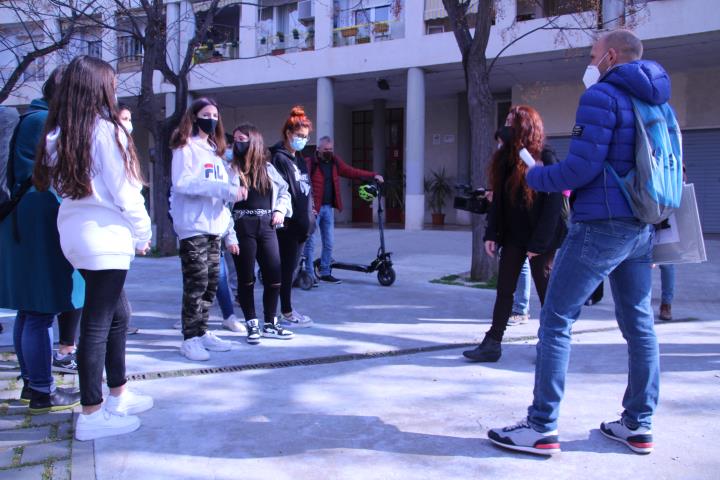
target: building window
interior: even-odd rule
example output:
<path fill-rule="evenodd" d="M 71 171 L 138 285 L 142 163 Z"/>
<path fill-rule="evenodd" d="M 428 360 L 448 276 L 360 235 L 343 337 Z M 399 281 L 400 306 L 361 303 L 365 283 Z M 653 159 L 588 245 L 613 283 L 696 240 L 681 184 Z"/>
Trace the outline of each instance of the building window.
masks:
<path fill-rule="evenodd" d="M 98 58 L 102 58 L 102 40 L 94 40 L 92 41 L 87 41 L 87 55 Z"/>
<path fill-rule="evenodd" d="M 118 64 L 127 66 L 132 65 L 138 65 L 142 62 L 143 54 L 143 44 L 136 38 L 129 35 L 122 36 L 119 36 L 117 40 L 118 54 Z"/>
<path fill-rule="evenodd" d="M 334 23 L 334 45 L 339 46 L 359 44 L 404 37 L 404 0 L 337 0 L 336 5 Z"/>
<path fill-rule="evenodd" d="M 517 0 L 516 17 L 517 21 L 525 21 L 540 18 L 550 17 L 596 10 L 598 3 L 594 0 Z"/>
<path fill-rule="evenodd" d="M 312 49 L 314 45 L 314 19 L 308 14 L 307 7 L 303 8 L 303 12 L 298 11 L 298 2 L 294 1 L 272 6 L 267 6 L 259 9 L 258 36 L 258 52 L 266 54 L 280 54 L 292 51 Z"/>

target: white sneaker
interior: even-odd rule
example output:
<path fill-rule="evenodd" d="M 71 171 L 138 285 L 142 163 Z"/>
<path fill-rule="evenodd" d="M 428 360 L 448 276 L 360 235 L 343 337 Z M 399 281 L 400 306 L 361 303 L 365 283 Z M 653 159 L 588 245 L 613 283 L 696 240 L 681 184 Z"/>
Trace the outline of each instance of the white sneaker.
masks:
<path fill-rule="evenodd" d="M 203 341 L 201 337 L 193 337 L 182 342 L 180 349 L 181 354 L 185 356 L 188 359 L 194 361 L 204 361 L 209 360 L 210 356 L 203 344 Z"/>
<path fill-rule="evenodd" d="M 137 416 L 129 415 L 121 415 L 110 412 L 103 406 L 97 411 L 91 414 L 79 414 L 75 429 L 75 438 L 80 441 L 86 441 L 111 436 L 124 434 L 132 432 L 138 429 L 141 424 L 140 420 Z"/>
<path fill-rule="evenodd" d="M 295 328 L 305 328 L 310 327 L 314 324 L 312 320 L 308 315 L 303 315 L 294 310 L 288 315 L 282 313 L 281 319 L 285 324 L 290 325 Z"/>
<path fill-rule="evenodd" d="M 119 396 L 115 396 L 109 395 L 105 402 L 105 408 L 110 412 L 114 414 L 125 415 L 134 415 L 148 410 L 153 407 L 153 398 L 147 395 L 138 394 L 126 387 L 122 394 Z"/>
<path fill-rule="evenodd" d="M 246 333 L 246 328 L 244 324 L 233 314 L 227 318 L 223 320 L 222 324 L 224 328 L 233 332 L 242 333 Z"/>
<path fill-rule="evenodd" d="M 229 341 L 223 340 L 210 331 L 206 331 L 205 335 L 200 338 L 205 349 L 212 351 L 216 351 L 220 352 L 227 351 L 231 350 L 233 344 Z"/>
<path fill-rule="evenodd" d="M 178 320 L 177 322 L 173 324 L 173 329 L 181 330 L 182 328 L 182 320 Z"/>

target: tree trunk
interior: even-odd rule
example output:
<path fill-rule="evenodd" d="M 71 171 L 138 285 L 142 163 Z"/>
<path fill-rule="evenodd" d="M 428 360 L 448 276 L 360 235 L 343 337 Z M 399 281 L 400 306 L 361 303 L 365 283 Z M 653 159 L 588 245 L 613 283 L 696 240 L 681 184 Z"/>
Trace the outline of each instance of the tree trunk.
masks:
<path fill-rule="evenodd" d="M 468 83 L 468 98 L 470 121 L 471 149 L 471 175 L 473 187 L 488 187 L 488 178 L 487 174 L 488 166 L 493 150 L 493 144 L 492 140 L 495 129 L 494 120 L 495 114 L 494 101 L 489 85 L 484 58 L 480 60 L 470 58 L 466 66 Z M 472 254 L 470 275 L 472 280 L 481 281 L 487 281 L 497 274 L 497 260 L 486 255 L 484 249 L 483 239 L 486 223 L 486 215 L 473 215 L 472 224 Z"/>

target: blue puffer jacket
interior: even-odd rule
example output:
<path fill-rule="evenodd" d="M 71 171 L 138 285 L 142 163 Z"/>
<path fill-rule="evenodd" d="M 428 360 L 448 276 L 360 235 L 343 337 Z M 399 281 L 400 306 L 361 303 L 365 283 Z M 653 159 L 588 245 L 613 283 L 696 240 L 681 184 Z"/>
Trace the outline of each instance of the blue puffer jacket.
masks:
<path fill-rule="evenodd" d="M 669 101 L 671 89 L 669 76 L 660 65 L 652 61 L 641 60 L 614 67 L 600 81 L 585 92 L 581 98 L 567 158 L 556 165 L 534 168 L 529 171 L 526 182 L 537 191 L 554 192 L 573 189 L 574 195 L 572 221 L 583 221 L 633 217 L 632 212 L 617 183 L 604 169 L 604 161 L 608 161 L 619 175 L 623 176 L 634 166 L 635 152 L 635 122 L 630 95 L 651 104 L 658 105 Z"/>

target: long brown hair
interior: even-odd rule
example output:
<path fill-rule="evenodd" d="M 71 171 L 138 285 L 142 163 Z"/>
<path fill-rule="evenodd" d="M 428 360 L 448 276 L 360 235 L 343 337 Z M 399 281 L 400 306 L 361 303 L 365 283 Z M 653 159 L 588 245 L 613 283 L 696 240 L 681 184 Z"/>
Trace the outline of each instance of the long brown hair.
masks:
<path fill-rule="evenodd" d="M 183 115 L 178 127 L 173 131 L 170 142 L 171 149 L 182 148 L 187 144 L 190 137 L 198 134 L 199 130 L 196 123 L 198 113 L 204 108 L 208 106 L 213 106 L 219 109 L 218 104 L 212 99 L 206 97 L 202 97 L 193 101 L 186 111 Z M 226 149 L 226 144 L 224 128 L 220 114 L 218 114 L 218 122 L 215 131 L 207 137 L 215 147 L 216 154 L 222 158 Z"/>
<path fill-rule="evenodd" d="M 527 184 L 526 180 L 527 166 L 519 157 L 519 151 L 525 147 L 534 159 L 539 159 L 545 142 L 544 128 L 541 116 L 534 108 L 526 105 L 519 105 L 511 108 L 508 117 L 510 121 L 509 127 L 513 133 L 509 143 L 505 143 L 493 155 L 489 170 L 490 184 L 495 192 L 499 192 L 507 186 L 510 194 L 509 202 L 514 202 L 518 192 L 522 190 L 523 199 L 529 209 L 532 205 L 536 194 Z"/>
<path fill-rule="evenodd" d="M 249 139 L 249 147 L 244 158 L 239 157 L 233 148 L 233 155 L 232 166 L 240 175 L 241 182 L 245 187 L 254 189 L 264 195 L 271 187 L 271 180 L 267 171 L 267 165 L 268 153 L 265 147 L 263 138 L 258 129 L 253 125 L 249 123 L 243 123 L 233 131 L 239 131 Z"/>
<path fill-rule="evenodd" d="M 288 141 L 288 135 L 291 135 L 296 132 L 301 128 L 307 128 L 312 131 L 312 123 L 306 115 L 305 109 L 301 106 L 294 106 L 291 110 L 289 117 L 286 120 L 283 126 L 282 135 L 283 140 Z"/>
<path fill-rule="evenodd" d="M 115 72 L 108 62 L 89 56 L 78 56 L 68 65 L 63 75 L 57 94 L 53 96 L 50 106 L 45 128 L 45 135 L 41 139 L 33 174 L 35 187 L 40 191 L 47 190 L 52 184 L 61 196 L 77 200 L 92 195 L 92 177 L 95 172 L 91 150 L 93 142 L 94 132 L 99 118 L 113 123 L 116 143 L 121 152 L 127 177 L 139 183 L 143 182 L 137 155 L 132 137 L 127 135 L 127 149 L 122 145 L 119 133 L 121 129 L 126 133 L 119 119 L 115 91 Z M 57 160 L 51 163 L 46 147 L 46 136 L 59 126 L 60 133 L 57 143 Z"/>

